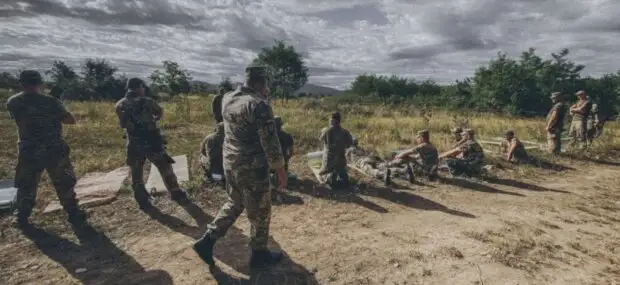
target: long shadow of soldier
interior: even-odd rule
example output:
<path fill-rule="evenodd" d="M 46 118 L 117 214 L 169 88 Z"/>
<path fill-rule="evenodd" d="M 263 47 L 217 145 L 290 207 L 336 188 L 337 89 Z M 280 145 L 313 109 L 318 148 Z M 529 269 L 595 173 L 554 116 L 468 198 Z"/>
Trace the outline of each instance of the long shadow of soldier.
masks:
<path fill-rule="evenodd" d="M 165 271 L 161 270 L 146 271 L 137 261 L 114 245 L 105 234 L 98 232 L 89 225 L 75 231 L 78 236 L 88 236 L 88 240 L 82 241 L 80 245 L 74 243 L 53 233 L 31 226 L 23 230 L 24 235 L 33 241 L 37 247 L 46 255 L 63 266 L 71 275 L 85 284 L 93 285 L 100 284 L 138 284 L 173 285 L 172 277 Z"/>
<path fill-rule="evenodd" d="M 367 200 L 363 199 L 354 193 L 350 192 L 343 192 L 336 194 L 334 192 L 314 181 L 309 179 L 305 179 L 301 181 L 302 185 L 295 190 L 300 193 L 318 198 L 330 200 L 339 202 L 344 203 L 353 203 L 379 213 L 388 213 L 387 209 L 377 204 Z"/>
<path fill-rule="evenodd" d="M 219 267 L 209 268 L 212 274 L 219 284 L 263 284 L 267 285 L 280 284 L 318 284 L 313 274 L 300 265 L 296 263 L 283 251 L 285 257 L 282 263 L 272 268 L 261 270 L 250 270 L 249 265 L 250 254 L 247 249 L 249 238 L 239 229 L 233 226 L 228 231 L 226 235 L 217 241 L 214 251 L 214 257 L 220 262 L 233 269 L 250 277 L 249 279 L 235 277 L 224 272 Z M 199 226 L 191 226 L 187 224 L 180 219 L 164 213 L 156 208 L 152 208 L 145 212 L 155 220 L 175 231 L 195 239 L 200 238 L 204 232 L 207 224 L 213 220 L 213 217 L 204 212 L 198 205 L 191 201 L 187 201 L 180 205 L 189 213 Z M 270 237 L 269 242 L 270 248 L 275 249 L 282 250 L 279 244 Z"/>

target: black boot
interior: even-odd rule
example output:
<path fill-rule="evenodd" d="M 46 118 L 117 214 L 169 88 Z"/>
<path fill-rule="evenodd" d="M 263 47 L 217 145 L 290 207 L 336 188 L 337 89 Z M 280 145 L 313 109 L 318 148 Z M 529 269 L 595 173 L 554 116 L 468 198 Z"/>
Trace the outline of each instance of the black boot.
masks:
<path fill-rule="evenodd" d="M 387 186 L 391 185 L 391 169 L 388 168 L 385 173 L 384 180 L 384 184 Z"/>
<path fill-rule="evenodd" d="M 414 183 L 415 181 L 415 176 L 412 168 L 411 165 L 408 164 L 406 167 L 406 175 L 409 183 Z"/>
<path fill-rule="evenodd" d="M 16 210 L 14 213 L 14 223 L 15 227 L 22 229 L 28 228 L 30 226 L 29 219 L 29 215 L 30 217 L 32 211 L 30 210 Z"/>
<path fill-rule="evenodd" d="M 76 208 L 76 209 L 67 210 L 68 220 L 72 225 L 79 226 L 83 225 L 87 223 L 87 217 L 86 213 L 81 210 Z"/>
<path fill-rule="evenodd" d="M 144 211 L 148 210 L 152 208 L 152 205 L 150 201 L 150 196 L 144 187 L 139 186 L 135 186 L 133 187 L 134 193 L 134 197 L 139 206 L 140 209 Z"/>
<path fill-rule="evenodd" d="M 215 262 L 213 258 L 213 250 L 215 243 L 215 239 L 211 238 L 207 234 L 200 239 L 193 245 L 193 248 L 202 260 L 210 266 L 214 266 Z"/>
<path fill-rule="evenodd" d="M 262 268 L 270 266 L 279 263 L 282 259 L 283 254 L 280 252 L 274 252 L 267 250 L 254 250 L 251 257 L 250 264 L 250 268 Z"/>

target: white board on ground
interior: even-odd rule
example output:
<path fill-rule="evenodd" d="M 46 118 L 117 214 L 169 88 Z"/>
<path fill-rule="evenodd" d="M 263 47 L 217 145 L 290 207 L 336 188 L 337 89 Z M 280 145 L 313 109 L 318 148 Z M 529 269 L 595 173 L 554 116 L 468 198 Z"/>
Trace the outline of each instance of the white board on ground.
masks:
<path fill-rule="evenodd" d="M 88 206 L 97 206 L 109 203 L 115 200 L 124 180 L 126 179 L 129 174 L 129 167 L 121 167 L 107 173 L 101 172 L 88 173 L 79 179 L 75 187 L 76 197 L 79 201 L 79 205 Z M 43 211 L 45 213 L 56 211 L 62 209 L 62 207 L 56 197 Z"/>
<path fill-rule="evenodd" d="M 146 184 L 146 189 L 153 195 L 161 195 L 168 192 L 166 188 L 161 175 L 155 165 L 151 164 L 150 168 L 150 172 L 148 180 Z M 190 177 L 189 176 L 188 160 L 186 155 L 174 156 L 173 158 L 175 162 L 172 166 L 173 170 L 177 177 L 178 182 L 181 183 L 189 181 Z"/>
<path fill-rule="evenodd" d="M 14 187 L 14 181 L 12 180 L 4 180 L 0 181 L 0 209 L 10 209 L 15 201 L 17 193 L 17 188 Z"/>

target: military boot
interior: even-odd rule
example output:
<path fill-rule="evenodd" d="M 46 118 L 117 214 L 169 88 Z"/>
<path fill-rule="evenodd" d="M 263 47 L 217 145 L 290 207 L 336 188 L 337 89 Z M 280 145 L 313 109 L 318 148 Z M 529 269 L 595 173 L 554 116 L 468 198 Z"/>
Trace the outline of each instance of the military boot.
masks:
<path fill-rule="evenodd" d="M 213 250 L 216 240 L 212 238 L 206 233 L 202 238 L 197 241 L 193 246 L 194 251 L 198 254 L 201 259 L 210 266 L 214 266 L 215 262 L 213 258 Z"/>
<path fill-rule="evenodd" d="M 135 185 L 132 187 L 134 192 L 134 197 L 139 206 L 140 210 L 147 210 L 153 207 L 150 201 L 150 196 L 143 185 Z"/>
<path fill-rule="evenodd" d="M 274 252 L 267 250 L 253 250 L 250 262 L 250 268 L 262 268 L 270 266 L 279 263 L 282 259 L 283 254 L 280 252 Z"/>
<path fill-rule="evenodd" d="M 384 179 L 384 184 L 387 186 L 391 185 L 391 169 L 388 168 L 385 173 L 384 177 L 383 181 Z"/>
<path fill-rule="evenodd" d="M 406 176 L 409 183 L 414 183 L 415 181 L 415 177 L 412 166 L 408 164 L 407 163 L 406 170 Z"/>

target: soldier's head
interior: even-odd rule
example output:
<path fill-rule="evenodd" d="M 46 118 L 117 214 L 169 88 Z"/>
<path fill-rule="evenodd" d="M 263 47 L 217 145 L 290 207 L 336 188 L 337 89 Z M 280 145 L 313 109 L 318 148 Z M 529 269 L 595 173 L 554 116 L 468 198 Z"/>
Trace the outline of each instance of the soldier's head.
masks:
<path fill-rule="evenodd" d="M 43 84 L 43 79 L 41 75 L 38 71 L 34 70 L 25 70 L 20 73 L 19 77 L 19 81 L 23 88 L 28 91 L 40 92 L 41 89 Z"/>
<path fill-rule="evenodd" d="M 467 128 L 468 129 L 464 129 L 461 134 L 462 138 L 470 140 L 473 140 L 475 136 L 475 133 L 473 129 Z"/>
<path fill-rule="evenodd" d="M 279 116 L 274 116 L 274 120 L 275 124 L 277 130 L 280 131 L 282 128 L 283 123 L 281 117 Z"/>
<path fill-rule="evenodd" d="M 462 135 L 461 134 L 463 131 L 464 130 L 460 127 L 454 127 L 456 128 L 452 129 L 452 134 L 453 134 L 456 141 L 460 141 L 462 139 Z"/>
<path fill-rule="evenodd" d="M 260 94 L 266 98 L 268 98 L 269 91 L 268 88 L 268 74 L 266 66 L 254 65 L 250 65 L 245 68 L 245 86 L 252 89 Z"/>
<path fill-rule="evenodd" d="M 561 101 L 563 96 L 562 95 L 560 92 L 553 92 L 550 97 L 553 103 L 559 102 Z"/>
<path fill-rule="evenodd" d="M 331 114 L 330 124 L 332 125 L 339 126 L 341 122 L 341 116 L 339 112 L 335 112 Z"/>
<path fill-rule="evenodd" d="M 506 131 L 504 135 L 505 135 L 505 138 L 509 140 L 513 138 L 514 138 L 515 134 L 513 130 L 510 130 Z"/>
<path fill-rule="evenodd" d="M 587 99 L 587 95 L 585 91 L 581 90 L 575 93 L 575 94 L 579 100 L 585 100 Z"/>
<path fill-rule="evenodd" d="M 126 84 L 126 88 L 128 92 L 134 92 L 138 95 L 140 96 L 144 96 L 145 94 L 145 89 L 146 85 L 142 79 L 138 78 L 132 78 L 128 79 Z"/>
<path fill-rule="evenodd" d="M 429 142 L 430 138 L 430 135 L 429 130 L 425 129 L 418 132 L 417 131 L 416 139 L 418 143 Z"/>

